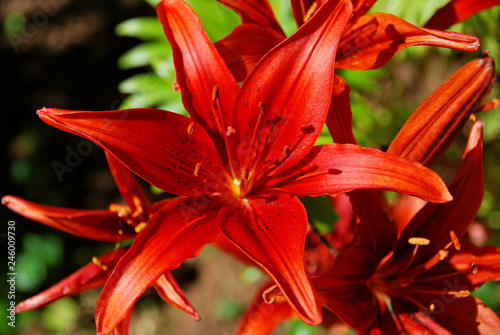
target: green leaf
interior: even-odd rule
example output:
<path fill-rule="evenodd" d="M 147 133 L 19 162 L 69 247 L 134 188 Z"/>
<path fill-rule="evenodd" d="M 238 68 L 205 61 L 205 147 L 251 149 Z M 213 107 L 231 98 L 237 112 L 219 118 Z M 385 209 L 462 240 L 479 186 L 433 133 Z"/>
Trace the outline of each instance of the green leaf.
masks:
<path fill-rule="evenodd" d="M 156 17 L 136 17 L 122 22 L 116 26 L 115 31 L 117 35 L 122 36 L 135 37 L 145 41 L 153 40 L 157 40 L 164 41 L 166 40 L 161 24 Z"/>
<path fill-rule="evenodd" d="M 127 69 L 149 65 L 156 61 L 169 59 L 171 56 L 171 48 L 167 42 L 146 42 L 134 47 L 123 54 L 118 60 L 118 66 L 122 69 Z"/>

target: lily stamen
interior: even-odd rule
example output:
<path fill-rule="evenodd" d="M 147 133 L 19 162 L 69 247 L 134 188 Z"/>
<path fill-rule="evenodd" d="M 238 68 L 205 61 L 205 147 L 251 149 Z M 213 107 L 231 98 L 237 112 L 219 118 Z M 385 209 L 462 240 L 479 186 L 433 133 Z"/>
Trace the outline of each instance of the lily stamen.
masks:
<path fill-rule="evenodd" d="M 454 246 L 457 251 L 459 251 L 461 247 L 459 240 L 457 236 L 453 230 L 450 230 L 450 236 Z"/>
<path fill-rule="evenodd" d="M 219 89 L 217 85 L 214 85 L 213 90 L 212 88 L 212 93 L 211 98 L 212 96 L 212 101 L 216 102 L 217 99 L 219 95 Z"/>
<path fill-rule="evenodd" d="M 303 19 L 304 23 L 308 21 L 312 16 L 315 12 L 317 7 L 317 3 L 315 2 L 313 2 L 305 14 Z"/>
<path fill-rule="evenodd" d="M 95 255 L 93 258 L 92 256 L 92 262 L 98 266 L 102 268 L 102 270 L 107 271 L 108 269 L 107 265 L 103 264 Z"/>
<path fill-rule="evenodd" d="M 139 223 L 135 228 L 134 226 L 134 230 L 136 233 L 140 233 L 146 226 L 147 224 L 146 222 L 143 222 Z"/>
<path fill-rule="evenodd" d="M 202 167 L 202 163 L 200 162 L 198 162 L 195 167 L 194 174 L 197 178 L 199 175 Z"/>
<path fill-rule="evenodd" d="M 195 125 L 194 123 L 190 123 L 187 129 L 188 136 L 189 135 L 191 135 L 194 131 Z"/>

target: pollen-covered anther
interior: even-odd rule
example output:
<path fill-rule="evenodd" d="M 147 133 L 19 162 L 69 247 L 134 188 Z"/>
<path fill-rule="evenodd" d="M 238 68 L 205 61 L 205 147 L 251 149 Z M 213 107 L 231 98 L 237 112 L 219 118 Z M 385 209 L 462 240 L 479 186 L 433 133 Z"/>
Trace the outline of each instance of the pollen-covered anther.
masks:
<path fill-rule="evenodd" d="M 430 240 L 425 238 L 417 237 L 411 237 L 410 239 L 409 237 L 408 243 L 414 245 L 428 245 L 430 244 Z"/>
<path fill-rule="evenodd" d="M 194 174 L 197 178 L 198 177 L 201 171 L 202 165 L 202 163 L 198 162 L 195 167 Z"/>
<path fill-rule="evenodd" d="M 453 294 L 455 298 L 462 298 L 469 297 L 470 295 L 470 291 L 468 290 L 461 290 L 457 292 L 450 292 L 450 294 Z"/>
<path fill-rule="evenodd" d="M 219 89 L 217 85 L 215 85 L 212 90 L 212 97 L 211 95 L 212 101 L 216 102 L 215 101 L 218 99 L 219 93 Z"/>
<path fill-rule="evenodd" d="M 236 130 L 230 126 L 228 126 L 226 130 L 226 136 L 230 137 L 229 136 L 236 133 Z"/>
<path fill-rule="evenodd" d="M 266 114 L 266 108 L 263 102 L 259 102 L 258 104 L 258 108 L 260 112 L 263 116 Z"/>
<path fill-rule="evenodd" d="M 471 113 L 470 117 L 469 117 L 471 121 L 476 122 L 477 120 L 477 118 L 475 114 L 473 113 Z"/>
<path fill-rule="evenodd" d="M 123 230 L 119 229 L 118 232 L 119 235 L 123 235 L 124 234 Z"/>
<path fill-rule="evenodd" d="M 317 7 L 317 3 L 315 2 L 313 2 L 309 8 L 304 16 L 303 21 L 305 22 L 309 20 L 315 12 Z"/>
<path fill-rule="evenodd" d="M 130 208 L 128 206 L 124 206 L 119 204 L 110 204 L 109 209 L 112 212 L 116 212 L 120 218 L 124 217 L 130 214 L 131 212 Z"/>
<path fill-rule="evenodd" d="M 98 266 L 102 268 L 102 270 L 107 271 L 108 269 L 107 265 L 103 264 L 98 258 L 94 256 L 93 258 L 92 256 L 92 262 Z"/>
<path fill-rule="evenodd" d="M 134 226 L 134 230 L 136 233 L 140 233 L 146 226 L 147 224 L 146 222 L 143 222 L 139 223 L 135 228 Z"/>
<path fill-rule="evenodd" d="M 459 240 L 457 236 L 453 230 L 450 230 L 450 236 L 454 246 L 457 251 L 459 251 L 461 247 Z"/>
<path fill-rule="evenodd" d="M 190 123 L 188 126 L 187 131 L 188 135 L 191 135 L 194 131 L 195 127 L 195 123 Z"/>
<path fill-rule="evenodd" d="M 473 266 L 472 269 L 472 274 L 477 274 L 479 270 L 478 269 L 477 267 Z"/>
<path fill-rule="evenodd" d="M 440 261 L 443 261 L 449 254 L 450 253 L 446 250 L 439 250 L 439 257 Z"/>
<path fill-rule="evenodd" d="M 425 315 L 429 316 L 429 315 L 433 314 L 431 313 L 434 312 L 435 308 L 435 305 L 434 304 L 430 304 L 430 305 L 426 311 L 425 309 Z"/>

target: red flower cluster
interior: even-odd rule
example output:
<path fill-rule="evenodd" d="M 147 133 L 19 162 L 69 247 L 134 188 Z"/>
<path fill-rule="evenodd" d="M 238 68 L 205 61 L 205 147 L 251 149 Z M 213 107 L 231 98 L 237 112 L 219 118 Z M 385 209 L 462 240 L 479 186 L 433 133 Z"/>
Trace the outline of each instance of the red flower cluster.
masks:
<path fill-rule="evenodd" d="M 91 211 L 54 208 L 40 205 L 7 195 L 1 201 L 16 213 L 72 234 L 110 243 L 133 239 L 132 245 L 101 256 L 51 288 L 17 305 L 18 312 L 36 308 L 59 298 L 105 284 L 96 307 L 97 334 L 126 334 L 132 307 L 145 290 L 153 285 L 163 299 L 196 319 L 200 318 L 169 273 L 188 258 L 195 257 L 208 242 L 229 245 L 268 273 L 275 285 L 263 292 L 267 302 L 282 302 L 265 324 L 256 327 L 244 317 L 237 333 L 267 334 L 284 319 L 295 314 L 308 324 L 344 323 L 366 334 L 423 333 L 489 333 L 500 327 L 500 319 L 469 293 L 488 280 L 500 280 L 500 249 L 493 247 L 478 248 L 459 243 L 480 207 L 484 188 L 482 174 L 482 122 L 474 123 L 461 166 L 448 188 L 437 174 L 425 166 L 439 158 L 472 114 L 495 107 L 496 102 L 481 106 L 495 81 L 493 60 L 486 56 L 466 65 L 434 93 L 413 114 L 386 152 L 358 147 L 352 132 L 348 87 L 341 77 L 333 73 L 335 68 L 364 70 L 382 67 L 396 52 L 411 45 L 431 45 L 470 51 L 478 49 L 478 39 L 468 35 L 417 27 L 387 13 L 365 14 L 375 1 L 328 0 L 319 2 L 291 0 L 298 31 L 286 39 L 266 0 L 243 1 L 219 0 L 239 13 L 243 23 L 224 39 L 213 44 L 206 35 L 195 13 L 181 0 L 163 0 L 158 6 L 158 15 L 173 51 L 178 86 L 189 117 L 156 109 L 92 112 L 41 108 L 37 115 L 48 124 L 92 141 L 105 150 L 111 171 L 127 206 L 111 204 L 109 210 Z M 320 195 L 339 196 L 332 202 L 344 204 L 346 219 L 333 234 L 320 237 L 308 231 L 308 215 L 299 197 Z M 381 189 L 414 196 L 429 202 L 415 212 L 398 207 L 409 214 L 401 217 L 383 200 Z M 176 197 L 151 204 L 131 172 Z M 326 121 L 335 143 L 314 146 Z M 324 262 L 311 267 L 310 249 L 325 253 Z M 250 310 L 270 307 L 260 296 Z M 323 241 L 339 247 L 337 256 Z M 322 306 L 335 314 L 323 318 Z M 449 11 L 446 6 L 437 16 Z M 457 316 L 465 311 L 471 315 Z"/>

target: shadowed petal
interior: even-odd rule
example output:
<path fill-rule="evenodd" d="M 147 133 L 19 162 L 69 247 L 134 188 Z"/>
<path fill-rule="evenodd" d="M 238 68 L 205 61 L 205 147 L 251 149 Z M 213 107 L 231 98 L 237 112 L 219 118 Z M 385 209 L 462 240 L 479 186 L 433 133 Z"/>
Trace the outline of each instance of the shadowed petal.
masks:
<path fill-rule="evenodd" d="M 343 251 L 337 257 L 332 269 L 326 275 L 313 278 L 313 283 L 321 305 L 332 311 L 350 326 L 357 329 L 365 327 L 372 323 L 378 313 L 378 307 L 376 299 L 371 290 L 367 287 L 366 283 L 375 270 L 378 263 L 378 259 L 372 251 L 362 248 L 351 248 Z"/>
<path fill-rule="evenodd" d="M 389 190 L 405 194 L 412 194 L 427 200 L 437 202 L 444 202 L 452 199 L 443 181 L 432 171 L 417 163 L 373 149 L 368 149 L 349 144 L 341 145 L 337 143 L 314 147 L 303 160 L 267 183 L 268 187 L 282 188 L 299 196 L 317 196 L 322 194 L 335 195 L 339 193 L 357 189 L 380 189 Z"/>
<path fill-rule="evenodd" d="M 468 63 L 459 70 L 422 103 L 412 114 L 388 148 L 387 152 L 416 161 L 427 166 L 431 164 L 446 151 L 472 113 L 480 106 L 491 90 L 496 80 L 495 68 L 493 59 L 489 57 L 476 59 Z"/>
<path fill-rule="evenodd" d="M 437 11 L 425 25 L 425 28 L 444 30 L 456 23 L 463 21 L 469 17 L 480 11 L 500 4 L 500 0 L 450 0 L 444 7 Z"/>
<path fill-rule="evenodd" d="M 311 19 L 304 24 L 298 31 L 265 55 L 242 85 L 236 104 L 235 123 L 234 127 L 236 132 L 231 138 L 236 149 L 236 156 L 242 167 L 247 167 L 251 178 L 256 178 L 267 170 L 275 174 L 299 161 L 314 144 L 323 127 L 329 107 L 333 85 L 335 51 L 341 34 L 352 12 L 350 1 L 342 0 L 332 0 L 326 2 Z"/>
<path fill-rule="evenodd" d="M 317 324 L 321 322 L 321 310 L 316 301 L 315 294 L 304 268 L 304 247 L 307 228 L 307 214 L 301 202 L 292 194 L 268 194 L 253 198 L 243 200 L 239 207 L 226 207 L 221 210 L 217 219 L 222 233 L 267 272 L 278 285 L 294 310 L 305 323 L 312 324 Z"/>
<path fill-rule="evenodd" d="M 240 319 L 234 335 L 271 335 L 277 326 L 294 316 L 293 311 L 289 305 L 285 303 L 267 303 L 262 296 L 265 290 L 272 284 L 267 283 L 260 288 L 247 309 Z"/>
<path fill-rule="evenodd" d="M 19 313 L 41 307 L 61 298 L 75 295 L 92 288 L 103 285 L 111 272 L 119 260 L 124 255 L 128 248 L 122 248 L 110 252 L 98 258 L 98 261 L 89 263 L 81 268 L 77 271 L 51 287 L 16 305 L 16 312 Z"/>
<path fill-rule="evenodd" d="M 326 122 L 326 124 L 335 143 L 344 144 L 357 144 L 356 140 L 352 131 L 352 115 L 351 106 L 349 98 L 350 93 L 350 89 L 342 77 L 335 75 L 332 99 Z"/>
<path fill-rule="evenodd" d="M 224 61 L 208 38 L 198 18 L 188 4 L 180 0 L 164 0 L 157 5 L 158 16 L 162 24 L 166 36 L 170 43 L 172 49 L 177 78 L 177 82 L 180 87 L 184 106 L 194 120 L 199 123 L 206 126 L 207 130 L 223 143 L 227 125 L 225 113 L 232 110 L 236 95 L 239 88 L 229 69 L 225 65 Z M 212 97 L 213 88 L 217 85 L 219 89 L 218 103 L 220 107 L 215 106 Z"/>
<path fill-rule="evenodd" d="M 272 29 L 283 36 L 284 34 L 279 23 L 277 21 L 274 15 L 272 8 L 267 0 L 253 0 L 249 1 L 235 0 L 216 0 L 218 1 L 239 14 L 243 24 L 255 24 Z"/>
<path fill-rule="evenodd" d="M 482 122 L 478 121 L 474 125 L 470 135 L 468 144 L 461 165 L 449 187 L 450 191 L 454 198 L 451 202 L 439 205 L 430 203 L 424 206 L 414 217 L 402 233 L 394 250 L 393 258 L 383 265 L 392 271 L 397 271 L 398 267 L 395 262 L 404 268 L 414 251 L 414 245 L 407 243 L 410 237 L 420 237 L 430 240 L 430 244 L 421 247 L 413 259 L 412 269 L 431 258 L 452 241 L 450 234 L 452 230 L 459 240 L 466 232 L 469 226 L 475 218 L 483 199 L 484 189 L 482 155 L 483 150 L 482 143 Z"/>
<path fill-rule="evenodd" d="M 211 139 L 203 127 L 195 123 L 189 118 L 175 113 L 154 109 L 134 109 L 97 112 L 60 110 L 43 108 L 37 112 L 43 121 L 57 128 L 83 137 L 94 142 L 110 152 L 135 173 L 153 185 L 170 193 L 180 195 L 190 195 L 213 192 L 224 187 L 225 173 L 221 157 Z M 191 135 L 188 130 L 192 124 L 193 129 Z"/>
<path fill-rule="evenodd" d="M 122 258 L 109 278 L 98 300 L 96 310 L 96 318 L 97 332 L 101 335 L 108 334 L 125 316 L 127 312 L 143 292 L 160 278 L 162 274 L 168 270 L 176 268 L 187 258 L 194 257 L 199 253 L 204 245 L 212 241 L 218 232 L 215 221 L 218 205 L 212 198 L 184 197 L 168 203 L 158 210 L 134 241 L 129 250 Z"/>
<path fill-rule="evenodd" d="M 188 300 L 181 288 L 175 279 L 172 275 L 170 271 L 166 271 L 153 285 L 158 294 L 162 297 L 162 299 L 174 307 L 186 312 L 193 320 L 199 321 L 200 317 L 198 313 L 191 304 Z"/>
<path fill-rule="evenodd" d="M 107 162 L 113 177 L 118 188 L 127 205 L 131 208 L 132 212 L 146 210 L 150 208 L 152 204 L 149 198 L 144 191 L 142 187 L 132 172 L 117 159 L 107 151 L 105 151 Z"/>
<path fill-rule="evenodd" d="M 119 323 L 112 332 L 111 335 L 129 335 L 129 328 L 130 322 L 133 312 L 133 308 L 131 308 L 127 313 L 126 317 L 121 321 Z"/>
<path fill-rule="evenodd" d="M 71 209 L 48 206 L 38 204 L 13 196 L 4 196 L 1 203 L 5 205 L 11 210 L 27 218 L 41 223 L 65 232 L 78 236 L 104 242 L 117 242 L 133 238 L 136 234 L 133 228 L 125 223 L 116 213 L 108 210 L 89 210 Z"/>
<path fill-rule="evenodd" d="M 421 28 L 413 25 L 393 15 L 384 13 L 376 13 L 363 16 L 347 29 L 342 36 L 337 54 L 336 67 L 344 69 L 362 70 L 375 69 L 384 65 L 399 51 L 409 46 L 426 45 L 443 47 L 466 51 L 476 51 L 479 46 L 479 41 L 476 37 L 464 34 Z"/>
<path fill-rule="evenodd" d="M 219 41 L 214 44 L 220 54 L 223 58 L 226 64 L 238 82 L 243 81 L 263 56 L 284 39 L 284 36 L 271 29 L 254 24 L 243 24 L 235 27 L 231 33 Z"/>

